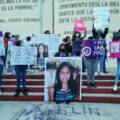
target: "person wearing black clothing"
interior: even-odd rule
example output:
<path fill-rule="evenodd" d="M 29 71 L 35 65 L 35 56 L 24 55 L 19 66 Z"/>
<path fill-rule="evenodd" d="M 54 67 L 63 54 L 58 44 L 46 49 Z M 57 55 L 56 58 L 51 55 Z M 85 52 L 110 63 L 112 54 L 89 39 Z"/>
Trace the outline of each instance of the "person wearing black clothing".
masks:
<path fill-rule="evenodd" d="M 103 48 L 103 57 L 99 57 L 97 58 L 97 62 L 98 64 L 99 59 L 100 61 L 100 74 L 103 75 L 104 75 L 103 72 L 103 63 L 105 55 L 105 47 L 104 49 L 105 43 L 105 38 L 108 32 L 109 28 L 105 28 L 104 32 L 101 31 L 103 30 L 98 30 L 96 31 L 95 27 L 94 29 L 94 22 L 93 24 L 93 31 L 92 29 L 93 37 L 94 39 L 99 40 L 102 42 Z M 96 74 L 97 76 L 98 66 L 98 65 L 97 65 L 96 70 L 95 76 Z"/>

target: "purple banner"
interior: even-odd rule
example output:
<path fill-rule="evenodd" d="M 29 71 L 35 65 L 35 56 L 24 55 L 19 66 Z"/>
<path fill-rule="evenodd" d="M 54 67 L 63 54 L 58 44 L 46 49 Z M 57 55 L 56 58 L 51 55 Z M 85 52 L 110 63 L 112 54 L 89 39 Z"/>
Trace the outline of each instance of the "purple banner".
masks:
<path fill-rule="evenodd" d="M 81 56 L 84 57 L 92 57 L 90 58 L 98 57 L 102 57 L 103 55 L 103 45 L 101 45 L 105 43 L 104 42 L 103 40 L 97 40 L 89 39 L 85 39 L 84 41 L 83 39 L 83 44 L 82 42 L 83 46 L 81 50 Z"/>

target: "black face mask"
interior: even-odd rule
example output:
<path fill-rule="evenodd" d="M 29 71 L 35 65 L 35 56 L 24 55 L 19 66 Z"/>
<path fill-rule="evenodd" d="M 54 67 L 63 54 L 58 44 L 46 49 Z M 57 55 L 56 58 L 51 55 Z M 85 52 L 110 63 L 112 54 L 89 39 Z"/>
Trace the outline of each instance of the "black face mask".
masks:
<path fill-rule="evenodd" d="M 66 50 L 64 49 L 60 49 L 61 52 L 64 52 Z"/>

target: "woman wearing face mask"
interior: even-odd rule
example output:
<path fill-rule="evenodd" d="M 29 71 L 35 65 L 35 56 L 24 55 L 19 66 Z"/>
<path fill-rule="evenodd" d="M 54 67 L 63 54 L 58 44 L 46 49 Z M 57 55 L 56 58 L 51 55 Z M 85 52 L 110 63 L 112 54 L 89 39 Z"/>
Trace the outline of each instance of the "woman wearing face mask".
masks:
<path fill-rule="evenodd" d="M 82 44 L 83 39 L 86 37 L 86 31 L 85 29 L 84 37 L 81 37 L 81 33 L 77 31 L 74 31 L 72 38 L 73 45 L 72 46 L 72 52 L 73 56 L 80 56 L 80 51 Z"/>
<path fill-rule="evenodd" d="M 83 40 L 86 36 L 86 28 L 84 34 L 84 35 L 85 36 L 81 37 L 81 33 L 77 31 L 74 31 L 72 38 L 73 45 L 72 48 L 72 55 L 75 56 L 80 56 L 80 51 L 82 46 L 82 42 Z M 85 69 L 84 58 L 82 58 L 82 72 L 85 72 Z"/>
<path fill-rule="evenodd" d="M 61 44 L 59 47 L 59 49 L 58 53 L 55 54 L 55 57 L 64 57 L 68 56 L 67 53 L 65 44 Z"/>

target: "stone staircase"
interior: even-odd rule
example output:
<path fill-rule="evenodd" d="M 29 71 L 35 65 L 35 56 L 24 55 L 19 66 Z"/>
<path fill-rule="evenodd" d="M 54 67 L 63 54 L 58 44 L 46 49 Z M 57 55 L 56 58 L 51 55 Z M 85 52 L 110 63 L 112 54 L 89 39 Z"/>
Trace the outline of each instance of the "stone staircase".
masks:
<path fill-rule="evenodd" d="M 14 94 L 16 90 L 16 76 L 14 75 L 3 75 L 2 86 L 2 95 L 0 95 L 0 100 L 3 101 L 37 101 L 44 101 L 44 75 L 27 75 L 27 79 L 26 80 L 27 82 L 28 96 L 24 96 L 22 92 L 22 85 L 21 86 L 21 92 L 19 96 L 18 97 L 14 97 Z M 95 79 L 95 83 L 97 86 L 97 88 L 92 88 L 88 89 L 87 86 L 86 75 L 83 75 L 82 86 L 82 101 L 80 102 L 103 102 L 116 103 L 120 103 L 120 83 L 118 86 L 118 90 L 119 91 L 115 92 L 112 90 L 114 83 L 115 76 L 96 76 Z M 20 83 L 22 84 L 22 82 Z"/>

